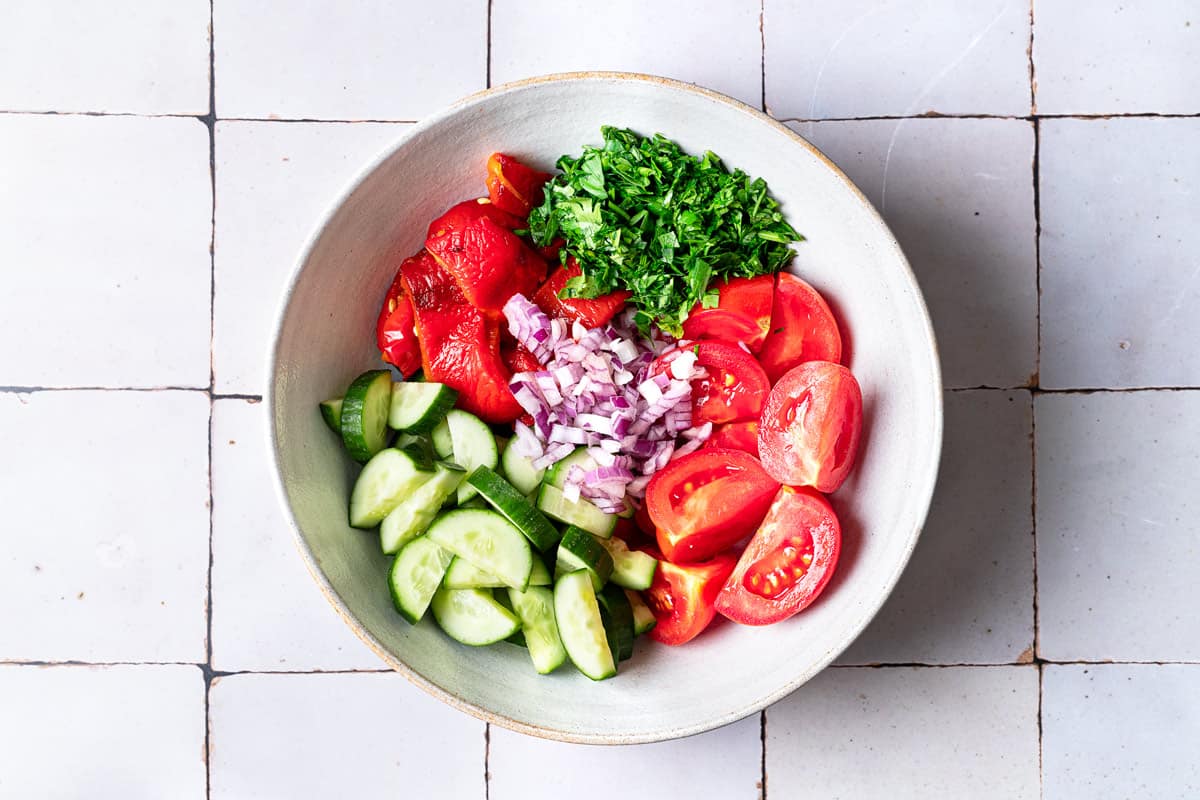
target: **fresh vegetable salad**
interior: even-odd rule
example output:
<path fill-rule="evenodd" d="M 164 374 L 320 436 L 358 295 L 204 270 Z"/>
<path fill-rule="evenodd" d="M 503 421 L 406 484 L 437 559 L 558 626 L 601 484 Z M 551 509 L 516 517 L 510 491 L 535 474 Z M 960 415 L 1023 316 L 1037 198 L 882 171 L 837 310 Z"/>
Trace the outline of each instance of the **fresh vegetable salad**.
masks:
<path fill-rule="evenodd" d="M 449 637 L 473 647 L 506 641 L 525 648 L 536 671 L 549 674 L 569 660 L 592 680 L 612 677 L 642 634 L 666 645 L 682 645 L 702 633 L 718 614 L 746 626 L 784 621 L 816 600 L 836 568 L 842 534 L 827 495 L 839 488 L 854 465 L 862 423 L 862 391 L 842 360 L 842 336 L 830 307 L 814 288 L 785 270 L 801 237 L 785 218 L 764 181 L 727 168 L 714 153 L 693 157 L 667 138 L 604 127 L 602 144 L 559 159 L 553 177 L 500 152 L 490 156 L 484 177 L 488 195 L 457 204 L 431 222 L 423 249 L 402 262 L 381 306 L 375 336 L 387 369 L 368 370 L 320 411 L 362 469 L 351 493 L 349 519 L 354 528 L 378 529 L 382 551 L 392 558 L 387 584 L 399 615 L 413 625 L 430 615 Z"/>

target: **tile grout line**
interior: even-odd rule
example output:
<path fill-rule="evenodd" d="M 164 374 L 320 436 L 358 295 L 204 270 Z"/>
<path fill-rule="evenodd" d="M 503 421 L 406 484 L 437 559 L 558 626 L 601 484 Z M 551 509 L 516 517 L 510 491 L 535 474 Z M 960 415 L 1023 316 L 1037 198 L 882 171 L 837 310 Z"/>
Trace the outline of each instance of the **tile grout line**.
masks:
<path fill-rule="evenodd" d="M 1040 251 L 1041 226 L 1040 209 L 1040 121 L 1037 106 L 1037 85 L 1035 56 L 1035 0 L 1030 0 L 1029 7 L 1030 32 L 1029 36 L 1028 63 L 1030 87 L 1030 104 L 1033 132 L 1032 185 L 1033 194 L 1035 262 L 1035 368 L 1030 410 L 1031 490 L 1032 566 L 1033 660 L 1037 667 L 1037 730 L 1039 798 L 1044 798 L 1044 721 L 1043 717 L 1045 664 L 1040 654 L 1040 619 L 1038 566 L 1037 477 L 1037 396 L 1040 392 L 1042 344 L 1042 310 L 1041 279 L 1042 267 Z"/>
<path fill-rule="evenodd" d="M 765 4 L 766 0 L 760 0 L 759 26 L 760 38 L 760 106 L 762 111 L 769 114 L 767 109 L 766 94 L 765 40 Z"/>
<path fill-rule="evenodd" d="M 211 694 L 214 678 L 213 665 L 213 624 L 214 504 L 213 436 L 216 403 L 215 394 L 215 252 L 216 236 L 215 219 L 217 198 L 216 167 L 215 32 L 215 0 L 210 0 L 209 29 L 209 112 L 204 121 L 208 129 L 211 191 L 210 231 L 210 371 L 207 392 L 209 403 L 208 444 L 208 547 L 206 618 L 206 659 L 202 669 L 205 683 L 204 696 L 204 741 L 205 797 L 210 800 L 212 792 L 210 753 L 211 743 Z"/>
<path fill-rule="evenodd" d="M 760 740 L 761 744 L 760 751 L 760 800 L 767 800 L 767 716 L 768 708 L 764 708 L 760 713 Z"/>
<path fill-rule="evenodd" d="M 485 722 L 484 733 L 484 800 L 490 800 L 490 758 L 491 722 Z"/>
<path fill-rule="evenodd" d="M 487 0 L 486 37 L 485 88 L 489 89 L 492 88 L 492 30 L 493 8 L 493 0 Z"/>

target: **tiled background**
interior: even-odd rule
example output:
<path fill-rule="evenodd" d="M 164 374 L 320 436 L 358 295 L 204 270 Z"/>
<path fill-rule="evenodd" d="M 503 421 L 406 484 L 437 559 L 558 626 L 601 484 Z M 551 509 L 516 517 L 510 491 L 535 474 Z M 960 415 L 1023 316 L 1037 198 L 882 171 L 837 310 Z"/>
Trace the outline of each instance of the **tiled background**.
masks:
<path fill-rule="evenodd" d="M 900 0 L 464 0 L 377 2 L 7 0 L 0 10 L 0 529 L 0 798 L 430 797 L 463 798 L 721 797 L 1057 798 L 1200 796 L 1200 305 L 1200 4 L 1174 0 Z M 947 430 L 942 480 L 917 554 L 885 611 L 836 666 L 761 716 L 685 741 L 610 750 L 548 743 L 487 726 L 437 703 L 388 670 L 339 621 L 309 580 L 269 488 L 260 400 L 269 317 L 301 242 L 337 191 L 410 123 L 472 90 L 533 74 L 586 67 L 652 71 L 712 86 L 785 119 L 843 166 L 883 212 L 912 260 L 933 313 L 945 363 Z"/>

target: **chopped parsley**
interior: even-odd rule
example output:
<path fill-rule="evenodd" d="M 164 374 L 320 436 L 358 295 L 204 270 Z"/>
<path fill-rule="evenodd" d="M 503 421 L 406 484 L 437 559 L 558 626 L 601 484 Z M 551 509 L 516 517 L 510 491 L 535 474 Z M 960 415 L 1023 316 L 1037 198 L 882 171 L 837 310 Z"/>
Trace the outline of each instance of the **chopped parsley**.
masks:
<path fill-rule="evenodd" d="M 586 146 L 578 159 L 563 155 L 556 164 L 561 173 L 546 185 L 544 203 L 529 214 L 529 229 L 536 244 L 548 245 L 558 236 L 565 240 L 562 253 L 576 257 L 583 275 L 568 282 L 563 297 L 593 297 L 628 288 L 639 328 L 646 330 L 651 322 L 677 337 L 692 307 L 700 301 L 706 308 L 717 304 L 717 293 L 708 286 L 716 278 L 751 277 L 780 271 L 794 256 L 789 244 L 804 239 L 786 220 L 764 181 L 737 170 L 729 171 L 712 151 L 698 157 L 688 155 L 673 141 L 659 134 L 648 139 L 629 130 L 604 126 L 602 147 Z"/>

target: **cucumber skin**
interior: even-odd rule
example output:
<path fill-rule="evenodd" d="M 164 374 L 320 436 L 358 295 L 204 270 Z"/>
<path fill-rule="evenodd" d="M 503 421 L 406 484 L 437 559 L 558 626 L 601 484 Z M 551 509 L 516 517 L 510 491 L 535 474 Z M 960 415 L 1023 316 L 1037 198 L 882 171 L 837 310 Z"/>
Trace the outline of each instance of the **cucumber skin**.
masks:
<path fill-rule="evenodd" d="M 526 536 L 538 551 L 547 552 L 559 542 L 560 537 L 557 531 L 544 515 L 515 488 L 486 465 L 480 465 L 469 475 L 466 482 L 474 488 L 486 503 L 506 518 Z"/>
<path fill-rule="evenodd" d="M 389 425 L 397 430 L 412 433 L 428 433 L 445 418 L 446 414 L 453 408 L 458 396 L 457 391 L 443 384 L 419 383 L 420 386 L 437 386 L 441 388 L 435 393 L 433 401 L 423 414 L 414 421 L 401 427 L 394 418 L 393 412 L 389 408 Z M 413 385 L 412 381 L 394 384 L 390 406 L 395 406 L 397 395 L 402 396 L 404 392 L 403 388 L 406 384 Z"/>
<path fill-rule="evenodd" d="M 383 435 L 376 444 L 368 440 L 368 433 L 365 428 L 371 409 L 367 408 L 366 400 L 377 381 L 381 383 L 385 377 L 388 382 L 387 401 L 390 407 L 392 373 L 387 370 L 371 370 L 357 377 L 347 390 L 342 405 L 340 424 L 344 444 L 352 459 L 362 463 L 367 462 L 386 446 L 386 414 L 384 418 Z"/>
<path fill-rule="evenodd" d="M 336 434 L 340 437 L 342 432 L 340 419 L 343 402 L 342 398 L 334 398 L 320 403 L 319 406 L 322 417 L 327 426 Z"/>

